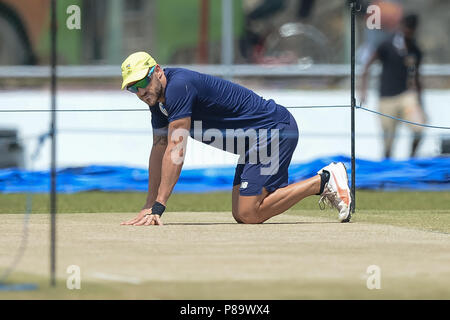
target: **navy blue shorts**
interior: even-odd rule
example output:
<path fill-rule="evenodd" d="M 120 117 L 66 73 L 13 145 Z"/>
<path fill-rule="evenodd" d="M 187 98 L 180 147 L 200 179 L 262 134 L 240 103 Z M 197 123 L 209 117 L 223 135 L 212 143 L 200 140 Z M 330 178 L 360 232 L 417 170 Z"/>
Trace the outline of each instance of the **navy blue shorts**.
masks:
<path fill-rule="evenodd" d="M 258 157 L 258 161 L 248 161 L 248 152 L 245 163 L 239 163 L 236 168 L 233 184 L 233 186 L 240 185 L 239 193 L 243 196 L 248 196 L 261 195 L 263 186 L 270 193 L 275 191 L 276 189 L 284 187 L 288 185 L 288 169 L 294 152 L 298 142 L 299 131 L 294 117 L 290 114 L 289 123 L 281 123 L 277 125 L 278 133 L 278 141 L 271 130 L 271 134 L 267 134 L 267 139 L 262 138 L 258 140 L 258 147 L 263 157 Z M 275 148 L 278 144 L 278 150 Z"/>

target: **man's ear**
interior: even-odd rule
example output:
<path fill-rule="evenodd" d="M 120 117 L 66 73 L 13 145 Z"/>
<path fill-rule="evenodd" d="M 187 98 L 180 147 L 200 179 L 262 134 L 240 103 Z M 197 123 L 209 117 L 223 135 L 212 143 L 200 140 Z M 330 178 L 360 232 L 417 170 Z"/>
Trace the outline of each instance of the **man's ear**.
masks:
<path fill-rule="evenodd" d="M 161 67 L 157 64 L 155 68 L 155 71 L 158 77 L 158 79 L 162 79 L 160 78 L 162 77 L 164 72 L 163 71 Z"/>

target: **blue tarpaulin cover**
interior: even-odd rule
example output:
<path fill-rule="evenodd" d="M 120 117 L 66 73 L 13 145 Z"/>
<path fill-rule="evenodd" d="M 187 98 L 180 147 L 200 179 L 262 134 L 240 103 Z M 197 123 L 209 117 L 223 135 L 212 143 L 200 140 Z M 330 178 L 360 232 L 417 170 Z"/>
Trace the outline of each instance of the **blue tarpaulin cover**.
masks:
<path fill-rule="evenodd" d="M 450 190 L 450 156 L 433 158 L 411 159 L 403 161 L 394 160 L 372 161 L 356 159 L 356 187 L 364 189 L 395 190 L 405 189 L 416 190 Z M 147 191 L 148 185 L 148 174 L 147 169 L 119 166 L 107 166 L 91 165 L 93 166 L 61 168 L 57 170 L 57 191 L 61 193 L 70 193 L 95 190 L 104 191 Z M 206 192 L 231 190 L 234 174 L 234 167 L 215 167 L 200 169 L 183 169 L 179 180 L 175 187 L 174 192 Z M 47 193 L 50 189 L 50 170 L 40 171 L 29 171 L 10 168 L 8 169 L 0 169 L 0 193 L 20 193 L 24 192 L 41 193 Z M 318 170 L 333 161 L 341 161 L 345 163 L 350 180 L 350 158 L 342 156 L 320 158 L 306 163 L 291 164 L 289 171 L 289 179 L 291 183 L 314 176 Z"/>

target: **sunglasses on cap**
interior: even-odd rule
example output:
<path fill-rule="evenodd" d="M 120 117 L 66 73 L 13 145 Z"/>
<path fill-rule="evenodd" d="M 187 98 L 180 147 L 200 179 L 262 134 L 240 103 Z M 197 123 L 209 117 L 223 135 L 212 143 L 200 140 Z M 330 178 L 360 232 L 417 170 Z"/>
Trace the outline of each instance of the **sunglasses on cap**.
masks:
<path fill-rule="evenodd" d="M 146 88 L 150 82 L 151 80 L 151 76 L 155 68 L 155 67 L 156 66 L 152 67 L 147 75 L 142 79 L 133 84 L 134 85 L 127 86 L 127 90 L 133 93 L 138 93 L 138 89 L 141 88 Z"/>

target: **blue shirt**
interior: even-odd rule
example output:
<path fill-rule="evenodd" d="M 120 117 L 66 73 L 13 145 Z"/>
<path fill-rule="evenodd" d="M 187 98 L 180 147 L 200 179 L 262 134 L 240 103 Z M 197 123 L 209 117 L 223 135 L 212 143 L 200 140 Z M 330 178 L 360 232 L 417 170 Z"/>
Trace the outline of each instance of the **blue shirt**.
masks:
<path fill-rule="evenodd" d="M 202 130 L 204 131 L 210 128 L 215 128 L 220 130 L 231 129 L 256 129 L 271 129 L 282 123 L 289 123 L 289 113 L 287 109 L 271 100 L 266 100 L 249 89 L 221 78 L 181 68 L 165 68 L 164 70 L 167 81 L 165 92 L 165 105 L 159 104 L 150 107 L 152 118 L 152 127 L 156 129 L 168 126 L 169 122 L 186 117 L 191 117 L 191 136 L 196 137 L 193 133 L 194 121 L 201 121 Z"/>

